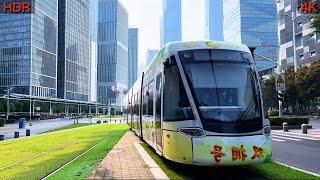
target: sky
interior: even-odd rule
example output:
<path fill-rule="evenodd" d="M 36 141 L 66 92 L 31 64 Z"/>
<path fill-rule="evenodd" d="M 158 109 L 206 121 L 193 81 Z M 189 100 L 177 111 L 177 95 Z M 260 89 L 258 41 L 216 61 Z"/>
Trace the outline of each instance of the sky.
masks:
<path fill-rule="evenodd" d="M 162 0 L 121 0 L 127 9 L 129 14 L 129 27 L 134 27 L 139 28 L 138 66 L 138 75 L 140 75 L 144 69 L 146 62 L 146 53 L 148 49 L 160 49 L 160 17 L 162 13 Z M 205 0 L 182 0 L 182 37 L 184 41 L 191 40 L 199 40 L 204 38 L 205 16 L 204 8 L 205 6 Z"/>

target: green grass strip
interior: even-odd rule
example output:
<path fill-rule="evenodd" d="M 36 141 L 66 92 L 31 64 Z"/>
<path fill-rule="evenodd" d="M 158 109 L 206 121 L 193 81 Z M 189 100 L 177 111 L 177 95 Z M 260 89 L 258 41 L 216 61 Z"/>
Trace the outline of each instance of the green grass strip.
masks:
<path fill-rule="evenodd" d="M 248 166 L 249 169 L 260 174 L 264 174 L 266 176 L 271 179 L 286 179 L 290 180 L 292 179 L 311 180 L 315 179 L 320 180 L 320 177 L 312 176 L 314 175 L 309 174 L 293 169 L 292 168 L 281 165 L 274 162 L 269 162 L 271 163 L 252 165 Z"/>
<path fill-rule="evenodd" d="M 103 140 L 103 142 L 76 160 L 72 162 L 52 175 L 47 179 L 58 179 L 56 180 L 65 179 L 71 179 L 69 180 L 76 179 L 86 179 L 91 176 L 94 169 L 96 169 L 96 168 L 106 155 L 120 139 L 125 133 L 127 131 L 125 130 L 118 132 L 110 138 Z"/>
<path fill-rule="evenodd" d="M 82 127 L 92 125 L 96 125 L 92 123 L 91 124 L 89 123 L 75 123 L 77 124 L 73 124 L 58 128 L 44 132 L 45 133 L 58 131 L 70 129 Z"/>
<path fill-rule="evenodd" d="M 208 179 L 212 178 L 223 179 L 237 179 L 241 178 L 250 179 L 313 179 L 320 179 L 319 177 L 316 177 L 306 173 L 299 171 L 293 169 L 285 166 L 280 165 L 276 163 L 272 162 L 264 164 L 260 164 L 247 166 L 238 166 L 206 167 L 189 165 L 185 165 L 173 162 L 166 159 L 160 156 L 149 146 L 145 143 L 141 143 L 142 146 L 152 158 L 167 175 L 171 179 Z"/>
<path fill-rule="evenodd" d="M 163 171 L 170 179 L 182 179 L 186 178 L 186 177 L 176 172 L 174 168 L 172 168 L 169 161 L 160 156 L 156 153 L 154 151 L 149 145 L 145 143 L 141 143 L 140 145 L 142 146 L 151 157 L 158 165 Z"/>
<path fill-rule="evenodd" d="M 0 179 L 39 179 L 44 177 L 87 150 L 116 132 L 122 132 L 128 130 L 128 126 L 124 124 L 113 124 L 111 125 L 103 124 L 101 125 L 96 125 L 79 128 L 69 129 L 70 130 L 59 131 L 37 135 L 25 138 L 4 141 L 0 142 Z"/>

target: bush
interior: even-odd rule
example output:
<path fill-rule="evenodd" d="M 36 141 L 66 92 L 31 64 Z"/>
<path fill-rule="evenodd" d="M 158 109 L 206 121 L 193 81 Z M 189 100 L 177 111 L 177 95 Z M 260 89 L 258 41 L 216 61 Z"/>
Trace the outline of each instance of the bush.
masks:
<path fill-rule="evenodd" d="M 0 118 L 0 127 L 4 126 L 5 120 L 4 118 Z"/>
<path fill-rule="evenodd" d="M 270 122 L 271 126 L 283 126 L 281 125 L 285 122 L 288 123 L 289 126 L 300 126 L 302 124 L 308 124 L 309 122 L 309 118 L 307 117 L 284 116 L 285 117 L 269 117 Z"/>
<path fill-rule="evenodd" d="M 278 110 L 272 110 L 268 112 L 268 115 L 271 116 L 276 116 L 280 113 L 279 112 Z"/>

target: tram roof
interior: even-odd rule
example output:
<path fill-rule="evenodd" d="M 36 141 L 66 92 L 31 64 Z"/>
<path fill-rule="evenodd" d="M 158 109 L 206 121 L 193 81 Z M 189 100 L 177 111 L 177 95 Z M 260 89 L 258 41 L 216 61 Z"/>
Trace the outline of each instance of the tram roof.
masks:
<path fill-rule="evenodd" d="M 213 41 L 207 40 L 209 41 L 179 41 L 167 43 L 164 47 L 169 55 L 172 53 L 179 51 L 189 50 L 196 49 L 225 49 L 242 51 L 246 52 L 250 52 L 249 48 L 245 45 L 241 44 L 237 44 L 221 41 Z"/>
<path fill-rule="evenodd" d="M 206 41 L 177 41 L 168 43 L 163 46 L 148 66 L 147 70 L 152 64 L 156 64 L 175 53 L 175 52 L 188 50 L 201 49 L 224 49 L 242 51 L 251 53 L 249 49 L 246 45 L 242 44 L 237 44 L 221 41 L 214 41 L 208 40 Z"/>

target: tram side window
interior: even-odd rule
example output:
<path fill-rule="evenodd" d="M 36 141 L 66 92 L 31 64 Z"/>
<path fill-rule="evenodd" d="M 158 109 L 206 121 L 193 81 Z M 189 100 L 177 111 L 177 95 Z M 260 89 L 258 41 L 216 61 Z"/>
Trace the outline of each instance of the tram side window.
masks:
<path fill-rule="evenodd" d="M 144 86 L 143 93 L 143 115 L 147 115 L 148 114 L 147 110 L 148 110 L 147 104 L 148 100 L 148 86 L 146 86 L 145 88 Z"/>
<path fill-rule="evenodd" d="M 132 97 L 134 97 L 134 105 L 133 112 L 134 110 L 134 115 L 137 115 L 137 110 L 136 112 L 137 106 L 137 98 L 136 94 Z"/>
<path fill-rule="evenodd" d="M 165 76 L 164 77 L 165 81 L 164 86 L 164 106 L 163 104 L 164 112 L 164 121 L 172 121 L 193 120 L 194 118 L 193 113 L 188 99 L 185 90 L 184 86 L 177 67 L 176 65 L 171 65 L 173 66 L 166 67 L 164 72 Z"/>
<path fill-rule="evenodd" d="M 141 95 L 140 90 L 137 94 L 137 115 L 140 116 L 140 108 L 142 108 L 141 104 L 140 106 L 140 101 Z"/>
<path fill-rule="evenodd" d="M 153 116 L 153 105 L 154 89 L 154 81 L 151 81 L 148 86 L 149 87 L 148 90 L 148 105 L 147 109 L 148 107 L 148 112 L 147 114 L 151 116 Z"/>
<path fill-rule="evenodd" d="M 162 78 L 162 74 L 159 74 L 156 79 L 156 105 L 155 116 L 159 118 L 161 117 L 161 90 L 162 86 L 161 88 L 162 84 L 161 86 L 162 81 L 161 83 Z"/>

